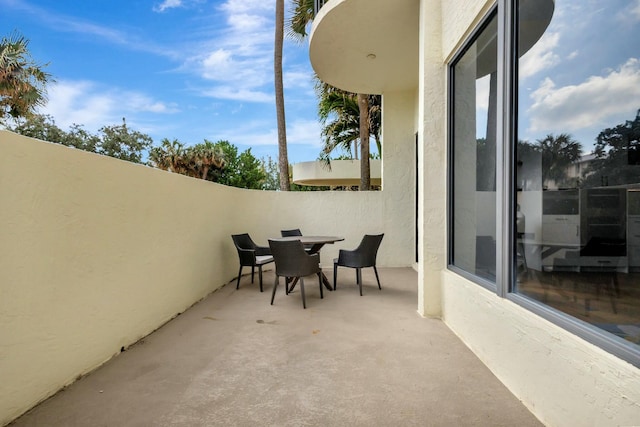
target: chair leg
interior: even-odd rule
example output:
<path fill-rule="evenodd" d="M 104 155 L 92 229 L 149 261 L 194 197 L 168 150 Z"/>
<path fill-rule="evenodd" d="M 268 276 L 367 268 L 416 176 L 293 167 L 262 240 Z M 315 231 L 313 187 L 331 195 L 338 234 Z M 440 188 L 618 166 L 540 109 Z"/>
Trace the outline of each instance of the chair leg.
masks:
<path fill-rule="evenodd" d="M 380 291 L 381 289 L 381 287 L 379 278 L 376 266 L 375 265 L 373 266 L 376 277 L 378 284 Z"/>
<path fill-rule="evenodd" d="M 333 274 L 333 278 L 334 286 L 333 285 L 334 292 L 337 288 L 337 272 L 338 264 L 336 263 L 334 263 Z"/>
<path fill-rule="evenodd" d="M 359 287 L 360 296 L 362 296 L 362 283 L 361 268 L 356 268 L 357 282 L 357 283 Z"/>
<path fill-rule="evenodd" d="M 275 279 L 275 281 L 272 293 L 271 304 L 272 305 L 273 305 L 274 299 L 276 292 L 277 287 L 279 283 L 279 278 L 276 274 Z"/>
<path fill-rule="evenodd" d="M 321 299 L 323 299 L 323 287 L 322 278 L 322 274 L 320 271 L 318 274 L 320 290 Z"/>
<path fill-rule="evenodd" d="M 262 265 L 260 265 L 259 268 L 259 282 L 260 292 L 263 292 L 263 288 L 262 271 Z"/>
<path fill-rule="evenodd" d="M 239 287 L 240 279 L 243 266 L 241 265 L 239 269 L 237 281 L 237 285 L 236 288 L 238 291 Z"/>
<path fill-rule="evenodd" d="M 255 266 L 252 266 L 251 279 L 251 283 L 254 283 L 254 278 Z"/>
<path fill-rule="evenodd" d="M 306 304 L 304 286 L 304 281 L 302 277 L 300 277 L 300 286 L 302 298 L 303 306 L 304 309 L 306 309 Z"/>

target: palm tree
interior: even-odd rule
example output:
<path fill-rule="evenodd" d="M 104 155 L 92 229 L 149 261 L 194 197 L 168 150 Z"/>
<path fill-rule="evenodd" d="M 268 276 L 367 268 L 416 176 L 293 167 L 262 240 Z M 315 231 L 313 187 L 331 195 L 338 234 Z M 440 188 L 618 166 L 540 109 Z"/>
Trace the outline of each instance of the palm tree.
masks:
<path fill-rule="evenodd" d="M 293 0 L 292 2 L 293 6 L 291 15 L 287 27 L 288 28 L 287 35 L 298 41 L 302 41 L 308 35 L 306 29 L 307 25 L 313 20 L 315 12 L 314 7 L 314 0 Z"/>
<path fill-rule="evenodd" d="M 275 38 L 274 59 L 274 67 L 275 89 L 278 137 L 279 159 L 280 191 L 290 191 L 289 169 L 287 149 L 285 113 L 284 106 L 283 74 L 282 69 L 283 44 L 284 36 L 284 0 L 276 0 Z"/>
<path fill-rule="evenodd" d="M 316 86 L 316 91 L 319 99 L 318 104 L 318 113 L 322 127 L 322 135 L 324 138 L 324 143 L 322 152 L 327 158 L 330 153 L 339 147 L 351 153 L 351 157 L 357 159 L 359 158 L 357 143 L 359 138 L 359 107 L 356 94 L 337 89 L 317 79 Z"/>
<path fill-rule="evenodd" d="M 369 127 L 369 107 L 368 96 L 363 94 L 357 94 L 359 109 L 359 135 L 361 150 L 361 157 L 360 162 L 361 168 L 360 191 L 366 191 L 370 190 L 370 173 L 369 150 L 369 142 L 370 138 Z"/>
<path fill-rule="evenodd" d="M 344 105 L 339 107 L 335 102 L 341 100 L 332 94 L 336 89 L 324 83 L 315 86 L 319 90 L 320 103 L 319 112 L 321 118 L 325 123 L 331 113 L 337 113 L 337 119 L 322 130 L 325 137 L 325 146 L 321 155 L 321 159 L 328 160 L 328 153 L 338 146 L 343 146 L 360 141 L 361 151 L 361 190 L 368 190 L 370 186 L 369 147 L 369 136 L 373 134 L 380 154 L 381 146 L 379 137 L 381 112 L 380 105 L 381 100 L 379 96 L 371 102 L 371 95 L 357 94 L 342 97 Z M 301 40 L 307 36 L 306 27 L 314 19 L 314 0 L 293 0 L 293 6 L 292 16 L 289 22 L 289 35 L 296 39 Z M 354 137 L 352 133 L 354 129 L 358 129 L 358 136 Z M 354 104 L 357 108 L 357 115 L 352 112 Z M 354 119 L 357 123 L 357 128 L 352 127 Z M 355 159 L 359 158 L 355 149 Z"/>
<path fill-rule="evenodd" d="M 319 117 L 323 126 L 322 135 L 324 139 L 324 145 L 321 159 L 328 159 L 329 153 L 339 147 L 351 153 L 351 157 L 355 159 L 363 159 L 358 153 L 358 148 L 361 139 L 360 130 L 360 121 L 361 117 L 358 94 L 344 91 L 331 86 L 317 79 L 316 84 L 316 92 L 319 99 L 318 106 Z M 369 135 L 375 139 L 379 154 L 381 151 L 380 137 L 381 105 L 381 95 L 363 95 L 368 105 L 367 109 L 368 113 L 364 115 L 363 126 L 367 128 Z"/>
<path fill-rule="evenodd" d="M 563 133 L 556 136 L 549 134 L 544 138 L 537 141 L 542 159 L 542 178 L 543 186 L 548 180 L 552 180 L 559 185 L 563 183 L 567 176 L 567 170 L 570 165 L 576 162 L 580 159 L 582 148 L 581 144 L 574 139 L 568 134 Z"/>
<path fill-rule="evenodd" d="M 46 90 L 45 86 L 51 79 L 51 75 L 41 70 L 46 65 L 39 65 L 34 62 L 28 50 L 28 40 L 18 34 L 14 33 L 8 37 L 3 37 L 0 43 L 0 121 L 6 115 L 14 118 L 27 117 L 33 114 L 36 107 L 46 104 Z"/>
<path fill-rule="evenodd" d="M 221 147 L 211 141 L 205 140 L 204 143 L 197 144 L 190 150 L 193 154 L 196 166 L 197 166 L 196 171 L 200 178 L 207 179 L 208 174 L 211 169 L 223 169 L 226 164 L 226 161 L 224 153 Z"/>
<path fill-rule="evenodd" d="M 149 153 L 149 158 L 153 166 L 157 167 L 161 169 L 177 173 L 185 174 L 186 170 L 184 158 L 185 150 L 184 145 L 176 139 L 172 141 L 164 137 L 159 147 L 153 147 Z"/>

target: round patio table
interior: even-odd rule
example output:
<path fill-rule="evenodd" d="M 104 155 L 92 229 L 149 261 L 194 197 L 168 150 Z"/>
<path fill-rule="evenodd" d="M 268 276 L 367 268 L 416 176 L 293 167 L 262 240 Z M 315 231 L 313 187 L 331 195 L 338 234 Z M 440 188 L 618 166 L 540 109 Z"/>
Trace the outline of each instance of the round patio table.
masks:
<path fill-rule="evenodd" d="M 310 245 L 309 253 L 313 254 L 319 252 L 322 247 L 326 244 L 332 244 L 338 241 L 343 241 L 345 237 L 339 236 L 309 236 L 305 235 L 303 236 L 293 236 L 272 238 L 271 240 L 288 241 L 292 241 L 297 240 L 302 242 L 306 246 Z M 328 290 L 333 291 L 333 288 L 325 274 L 321 272 L 322 281 Z M 297 280 L 290 286 L 289 293 L 295 287 Z"/>

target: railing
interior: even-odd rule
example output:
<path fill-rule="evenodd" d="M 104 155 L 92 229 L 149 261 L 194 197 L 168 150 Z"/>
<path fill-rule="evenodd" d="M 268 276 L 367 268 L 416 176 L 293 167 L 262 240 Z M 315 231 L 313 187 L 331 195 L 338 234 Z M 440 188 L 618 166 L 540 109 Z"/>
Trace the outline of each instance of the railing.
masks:
<path fill-rule="evenodd" d="M 314 16 L 317 15 L 317 14 L 321 8 L 328 0 L 314 0 Z"/>

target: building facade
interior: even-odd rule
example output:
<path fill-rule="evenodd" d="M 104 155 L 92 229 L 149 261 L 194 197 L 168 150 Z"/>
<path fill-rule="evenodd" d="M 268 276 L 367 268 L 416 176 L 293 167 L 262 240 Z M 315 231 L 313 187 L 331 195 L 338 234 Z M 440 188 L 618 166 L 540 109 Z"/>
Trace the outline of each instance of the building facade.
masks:
<path fill-rule="evenodd" d="M 634 42 L 640 35 L 640 3 L 631 0 L 595 4 L 562 0 L 395 0 L 333 0 L 318 2 L 310 39 L 310 60 L 321 80 L 347 91 L 383 95 L 383 182 L 404 172 L 388 168 L 406 167 L 416 174 L 415 198 L 416 264 L 419 274 L 419 314 L 442 318 L 515 395 L 546 425 L 640 425 L 640 184 L 640 163 L 636 154 L 640 143 L 640 55 Z M 569 173 L 588 152 L 592 155 L 578 177 Z M 400 153 L 415 152 L 414 165 L 393 161 Z"/>

